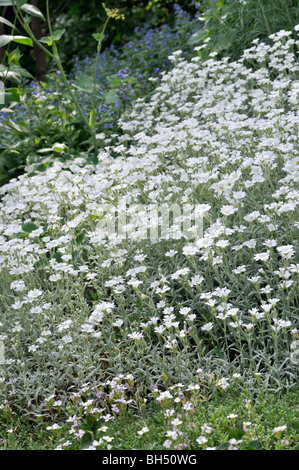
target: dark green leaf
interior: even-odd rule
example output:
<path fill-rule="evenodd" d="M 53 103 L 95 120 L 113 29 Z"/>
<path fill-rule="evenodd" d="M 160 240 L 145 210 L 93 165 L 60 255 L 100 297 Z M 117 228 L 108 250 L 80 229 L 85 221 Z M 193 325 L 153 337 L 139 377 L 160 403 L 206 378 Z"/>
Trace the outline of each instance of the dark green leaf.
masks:
<path fill-rule="evenodd" d="M 257 440 L 249 442 L 245 449 L 246 450 L 262 450 L 263 448 L 263 447 L 260 441 Z"/>
<path fill-rule="evenodd" d="M 61 39 L 65 32 L 65 29 L 61 29 L 63 30 L 59 30 L 55 31 L 53 37 L 55 42 L 59 41 Z"/>
<path fill-rule="evenodd" d="M 5 104 L 7 104 L 12 101 L 19 102 L 20 102 L 20 90 L 17 88 L 10 88 L 5 91 Z"/>
<path fill-rule="evenodd" d="M 226 442 L 224 443 L 219 446 L 218 446 L 216 450 L 227 450 L 229 448 L 230 444 L 229 442 Z"/>
<path fill-rule="evenodd" d="M 58 42 L 62 37 L 65 31 L 65 29 L 61 30 L 58 30 L 54 32 L 53 37 L 49 36 L 41 38 L 40 41 L 41 42 L 47 44 L 48 46 L 52 46 L 53 44 L 53 42 Z"/>
<path fill-rule="evenodd" d="M 44 16 L 38 8 L 32 5 L 25 4 L 20 8 L 32 16 L 41 18 L 41 19 L 45 20 Z"/>
<path fill-rule="evenodd" d="M 92 443 L 93 441 L 93 437 L 92 433 L 88 432 L 85 432 L 81 440 L 81 444 L 80 445 L 81 449 L 85 449 L 89 447 Z"/>
<path fill-rule="evenodd" d="M 110 104 L 117 103 L 119 101 L 119 97 L 116 91 L 112 90 L 106 91 L 108 92 L 103 93 L 103 97 L 106 104 Z"/>
<path fill-rule="evenodd" d="M 38 229 L 39 227 L 34 224 L 29 222 L 30 223 L 26 223 L 22 225 L 22 228 L 23 232 L 30 233 L 33 231 Z"/>
<path fill-rule="evenodd" d="M 76 240 L 77 244 L 81 244 L 81 243 L 84 239 L 85 235 L 86 234 L 83 233 L 79 234 L 76 238 Z"/>
<path fill-rule="evenodd" d="M 81 91 L 88 92 L 92 92 L 94 87 L 93 86 L 93 78 L 88 75 L 84 74 L 81 74 L 76 80 L 74 84 L 74 86 L 80 90 Z"/>
<path fill-rule="evenodd" d="M 106 424 L 105 420 L 104 419 L 100 419 L 98 420 L 97 421 L 97 427 L 98 429 Z"/>
<path fill-rule="evenodd" d="M 102 33 L 95 33 L 92 35 L 96 41 L 101 42 L 103 39 L 104 38 L 104 34 Z"/>
<path fill-rule="evenodd" d="M 0 22 L 7 25 L 7 26 L 11 26 L 9 27 L 17 29 L 11 22 L 1 16 L 0 17 Z"/>
<path fill-rule="evenodd" d="M 21 232 L 17 232 L 19 233 L 16 233 L 15 237 L 18 238 L 28 238 L 29 234 L 27 233 Z"/>
<path fill-rule="evenodd" d="M 107 79 L 109 82 L 110 83 L 115 86 L 118 86 L 122 84 L 122 79 L 117 75 L 110 75 L 112 76 L 108 76 Z"/>
<path fill-rule="evenodd" d="M 235 438 L 234 439 L 238 440 L 242 439 L 243 435 L 244 435 L 244 431 L 242 427 L 241 426 L 237 426 L 235 427 L 230 429 L 229 432 L 229 438 L 231 439 Z"/>
<path fill-rule="evenodd" d="M 9 120 L 9 124 L 18 132 L 23 133 L 23 132 L 27 132 L 27 129 L 18 125 L 14 122 L 11 120 Z"/>
<path fill-rule="evenodd" d="M 13 64 L 10 68 L 11 71 L 16 73 L 27 78 L 35 79 L 34 78 L 25 68 L 24 68 L 19 65 Z"/>
<path fill-rule="evenodd" d="M 192 45 L 197 42 L 200 41 L 202 41 L 206 39 L 210 36 L 211 32 L 204 29 L 201 29 L 195 33 L 189 38 L 188 43 L 188 44 Z"/>
<path fill-rule="evenodd" d="M 59 253 L 55 253 L 53 256 L 55 260 L 59 263 L 63 263 L 61 262 L 63 261 L 61 256 L 63 256 Z"/>
<path fill-rule="evenodd" d="M 33 43 L 32 39 L 24 36 L 13 36 L 12 39 L 14 42 L 30 46 L 31 47 L 33 47 Z"/>

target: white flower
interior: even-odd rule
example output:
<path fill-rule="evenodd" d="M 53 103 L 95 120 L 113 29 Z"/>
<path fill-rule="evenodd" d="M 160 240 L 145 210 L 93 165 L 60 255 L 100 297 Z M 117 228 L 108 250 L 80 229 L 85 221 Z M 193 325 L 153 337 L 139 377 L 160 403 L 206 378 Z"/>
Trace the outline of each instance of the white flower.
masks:
<path fill-rule="evenodd" d="M 56 275 L 51 275 L 49 278 L 49 279 L 51 282 L 55 282 L 61 280 L 61 278 L 62 278 L 60 274 L 54 274 Z"/>
<path fill-rule="evenodd" d="M 196 441 L 199 445 L 203 445 L 207 443 L 208 441 L 208 439 L 204 436 L 199 436 L 196 440 Z"/>
<path fill-rule="evenodd" d="M 128 281 L 128 284 L 132 286 L 134 289 L 138 288 L 139 285 L 143 283 L 143 281 L 132 278 L 132 279 Z"/>
<path fill-rule="evenodd" d="M 179 313 L 185 316 L 188 315 L 191 310 L 191 308 L 187 307 L 182 307 L 179 312 L 181 312 Z"/>
<path fill-rule="evenodd" d="M 174 426 L 178 426 L 182 424 L 183 422 L 178 418 L 177 418 L 173 420 L 172 419 L 171 424 Z"/>
<path fill-rule="evenodd" d="M 138 434 L 141 435 L 145 434 L 145 433 L 149 432 L 149 428 L 146 426 L 144 426 L 139 432 L 138 430 Z"/>
<path fill-rule="evenodd" d="M 281 425 L 283 426 L 278 426 L 273 429 L 273 433 L 274 433 L 277 439 L 279 439 L 283 431 L 287 429 L 287 426 L 285 425 Z"/>
<path fill-rule="evenodd" d="M 161 326 L 158 326 L 154 328 L 155 333 L 160 334 L 162 334 L 165 330 L 165 326 L 164 328 L 161 324 Z"/>
<path fill-rule="evenodd" d="M 171 258 L 175 256 L 176 253 L 177 255 L 177 251 L 175 250 L 171 250 L 167 252 L 166 251 L 165 256 L 170 257 L 171 257 Z"/>
<path fill-rule="evenodd" d="M 21 292 L 25 290 L 26 288 L 24 281 L 20 280 L 21 281 L 13 281 L 10 286 L 10 288 L 18 292 Z"/>
<path fill-rule="evenodd" d="M 295 251 L 293 245 L 284 245 L 286 246 L 281 246 L 277 247 L 277 250 L 283 258 L 290 259 L 295 253 Z"/>
<path fill-rule="evenodd" d="M 51 426 L 49 426 L 45 429 L 50 430 L 56 430 L 61 429 L 61 426 L 57 425 L 59 424 L 54 424 Z"/>
<path fill-rule="evenodd" d="M 238 209 L 235 207 L 231 205 L 224 205 L 221 209 L 221 213 L 226 216 L 234 214 Z"/>
<path fill-rule="evenodd" d="M 164 447 L 169 449 L 169 448 L 173 445 L 171 439 L 170 441 L 169 439 L 165 441 L 163 445 Z"/>
<path fill-rule="evenodd" d="M 196 246 L 188 245 L 189 246 L 185 246 L 182 251 L 185 256 L 192 256 L 196 255 L 199 251 L 197 247 Z"/>
<path fill-rule="evenodd" d="M 259 261 L 259 260 L 263 261 L 267 261 L 268 260 L 270 255 L 270 251 L 265 252 L 261 253 L 255 255 L 254 258 L 255 261 Z"/>
<path fill-rule="evenodd" d="M 239 446 L 239 444 L 243 442 L 242 440 L 237 440 L 234 438 L 233 438 L 229 440 L 230 445 L 228 449 L 229 450 L 237 450 Z"/>
<path fill-rule="evenodd" d="M 128 334 L 128 337 L 134 340 L 138 341 L 142 339 L 143 337 L 143 333 L 139 332 L 134 332 L 130 334 Z"/>
<path fill-rule="evenodd" d="M 104 313 L 103 311 L 99 309 L 95 309 L 93 313 L 90 315 L 89 320 L 90 322 L 94 324 L 98 324 L 102 322 L 104 317 Z"/>
<path fill-rule="evenodd" d="M 238 417 L 238 415 L 236 414 L 232 414 L 234 413 L 230 414 L 226 417 L 229 419 L 234 419 Z"/>
<path fill-rule="evenodd" d="M 83 324 L 81 327 L 81 331 L 85 332 L 86 333 L 94 333 L 94 326 L 90 324 Z"/>
<path fill-rule="evenodd" d="M 219 240 L 216 244 L 217 247 L 224 248 L 228 246 L 229 245 L 229 241 L 227 240 Z"/>
<path fill-rule="evenodd" d="M 229 386 L 229 382 L 227 378 L 223 377 L 224 378 L 218 379 L 217 380 L 216 384 L 217 388 L 222 388 L 220 389 L 226 390 Z"/>
<path fill-rule="evenodd" d="M 69 343 L 73 342 L 73 338 L 69 335 L 66 335 L 62 337 L 62 341 L 67 344 L 68 343 Z"/>
<path fill-rule="evenodd" d="M 69 329 L 73 322 L 71 321 L 73 320 L 67 320 L 58 325 L 57 330 L 60 332 L 64 330 Z"/>
<path fill-rule="evenodd" d="M 206 331 L 211 331 L 213 328 L 213 324 L 214 323 L 210 322 L 206 324 L 202 327 L 201 326 L 201 330 Z"/>
<path fill-rule="evenodd" d="M 243 422 L 243 428 L 245 433 L 249 431 L 250 430 L 250 426 L 252 426 L 252 423 L 250 422 Z"/>
<path fill-rule="evenodd" d="M 34 289 L 32 290 L 27 293 L 27 298 L 29 302 L 30 300 L 30 302 L 37 299 L 38 298 L 43 294 L 41 290 L 38 289 Z"/>
<path fill-rule="evenodd" d="M 202 434 L 211 434 L 213 430 L 206 422 L 202 427 L 201 425 L 201 430 Z"/>
<path fill-rule="evenodd" d="M 178 436 L 178 432 L 174 430 L 170 430 L 166 432 L 166 437 L 168 437 L 172 439 L 172 441 L 173 441 L 177 440 Z"/>

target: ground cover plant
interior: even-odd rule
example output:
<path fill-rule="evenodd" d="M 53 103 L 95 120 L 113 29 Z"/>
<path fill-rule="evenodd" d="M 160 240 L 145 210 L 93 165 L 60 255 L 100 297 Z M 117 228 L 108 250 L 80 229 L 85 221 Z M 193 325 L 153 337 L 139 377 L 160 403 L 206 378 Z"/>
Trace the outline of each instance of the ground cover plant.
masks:
<path fill-rule="evenodd" d="M 110 115 L 100 119 L 99 152 L 96 163 L 88 160 L 89 147 L 63 158 L 80 134 L 67 141 L 67 131 L 47 149 L 44 141 L 36 144 L 50 156 L 40 167 L 27 164 L 27 172 L 0 187 L 0 448 L 87 449 L 251 450 L 298 449 L 298 375 L 299 353 L 298 300 L 298 180 L 299 176 L 298 115 L 299 99 L 298 26 L 271 34 L 265 42 L 255 39 L 236 61 L 209 50 L 209 37 L 194 47 L 190 54 L 179 48 L 168 51 L 177 42 L 169 29 L 159 34 L 146 28 L 136 32 L 136 38 L 121 53 L 113 50 L 103 54 L 98 79 L 107 68 L 102 90 L 121 93 L 130 82 L 115 83 L 137 73 L 129 106 L 123 106 L 110 129 Z M 156 51 L 164 42 L 164 61 L 158 71 L 159 57 L 148 55 L 148 64 L 141 63 L 147 42 L 149 49 L 156 43 Z M 51 92 L 40 89 L 28 92 L 39 97 L 46 114 Z M 91 61 L 76 66 L 72 79 L 89 74 Z M 61 92 L 59 78 L 52 82 L 57 88 L 49 113 L 55 113 Z M 78 95 L 83 111 L 85 96 L 82 80 Z M 66 120 L 74 108 L 64 99 Z M 118 64 L 123 59 L 117 77 L 109 72 Z M 179 8 L 177 13 L 185 24 L 187 19 Z M 33 123 L 36 117 L 29 105 Z"/>
<path fill-rule="evenodd" d="M 297 395 L 293 393 L 285 394 L 279 401 L 275 395 L 258 393 L 251 400 L 246 393 L 239 393 L 237 378 L 235 393 L 224 395 L 220 393 L 213 396 L 213 400 L 198 400 L 198 394 L 189 388 L 187 392 L 189 398 L 193 396 L 192 402 L 187 400 L 185 387 L 179 385 L 169 390 L 168 397 L 155 391 L 151 397 L 157 400 L 144 403 L 137 409 L 130 404 L 119 412 L 105 415 L 105 419 L 97 419 L 98 393 L 85 386 L 79 391 L 75 405 L 70 400 L 70 411 L 76 410 L 76 415 L 70 414 L 65 418 L 52 423 L 48 422 L 29 428 L 25 418 L 21 416 L 17 418 L 7 409 L 0 426 L 2 439 L 0 443 L 0 449 L 18 450 L 23 449 L 40 450 L 55 450 L 106 449 L 125 450 L 129 449 L 146 450 L 184 450 L 192 447 L 192 450 L 213 449 L 232 450 L 281 450 L 285 449 L 298 450 L 297 440 L 298 432 L 298 412 L 296 405 Z M 110 382 L 116 396 L 118 388 L 127 386 L 127 379 L 119 377 Z M 56 414 L 58 405 L 55 399 L 48 397 L 46 408 Z M 79 397 L 83 398 L 84 403 L 90 402 L 85 406 L 80 406 Z"/>

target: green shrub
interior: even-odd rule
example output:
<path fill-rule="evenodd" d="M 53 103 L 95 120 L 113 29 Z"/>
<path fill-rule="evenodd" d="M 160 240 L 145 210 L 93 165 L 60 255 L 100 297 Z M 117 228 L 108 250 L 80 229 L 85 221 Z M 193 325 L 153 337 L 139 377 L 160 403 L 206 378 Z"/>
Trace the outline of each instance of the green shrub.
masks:
<path fill-rule="evenodd" d="M 203 7 L 204 12 L 200 19 L 203 23 L 203 29 L 198 31 L 189 42 L 193 42 L 204 39 L 209 39 L 207 50 L 210 52 L 215 51 L 219 52 L 224 56 L 229 56 L 233 60 L 238 59 L 246 48 L 250 47 L 253 40 L 258 39 L 267 42 L 270 35 L 280 30 L 291 30 L 299 21 L 299 4 L 298 0 L 207 0 L 203 3 Z"/>

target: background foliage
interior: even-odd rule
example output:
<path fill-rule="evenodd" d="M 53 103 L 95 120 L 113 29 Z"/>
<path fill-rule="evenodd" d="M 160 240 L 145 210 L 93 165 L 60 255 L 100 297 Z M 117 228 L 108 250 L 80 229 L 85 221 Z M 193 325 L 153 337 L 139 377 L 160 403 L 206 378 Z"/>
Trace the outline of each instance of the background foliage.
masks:
<path fill-rule="evenodd" d="M 269 42 L 268 37 L 272 34 L 283 29 L 288 30 L 292 29 L 299 21 L 299 0 L 206 0 L 203 2 L 197 2 L 198 7 L 203 12 L 200 17 L 203 27 L 194 36 L 190 42 L 195 42 L 201 40 L 209 39 L 208 47 L 207 51 L 218 51 L 224 56 L 230 56 L 232 60 L 238 59 L 242 54 L 245 49 L 250 47 L 253 40 L 259 39 L 267 43 Z"/>

